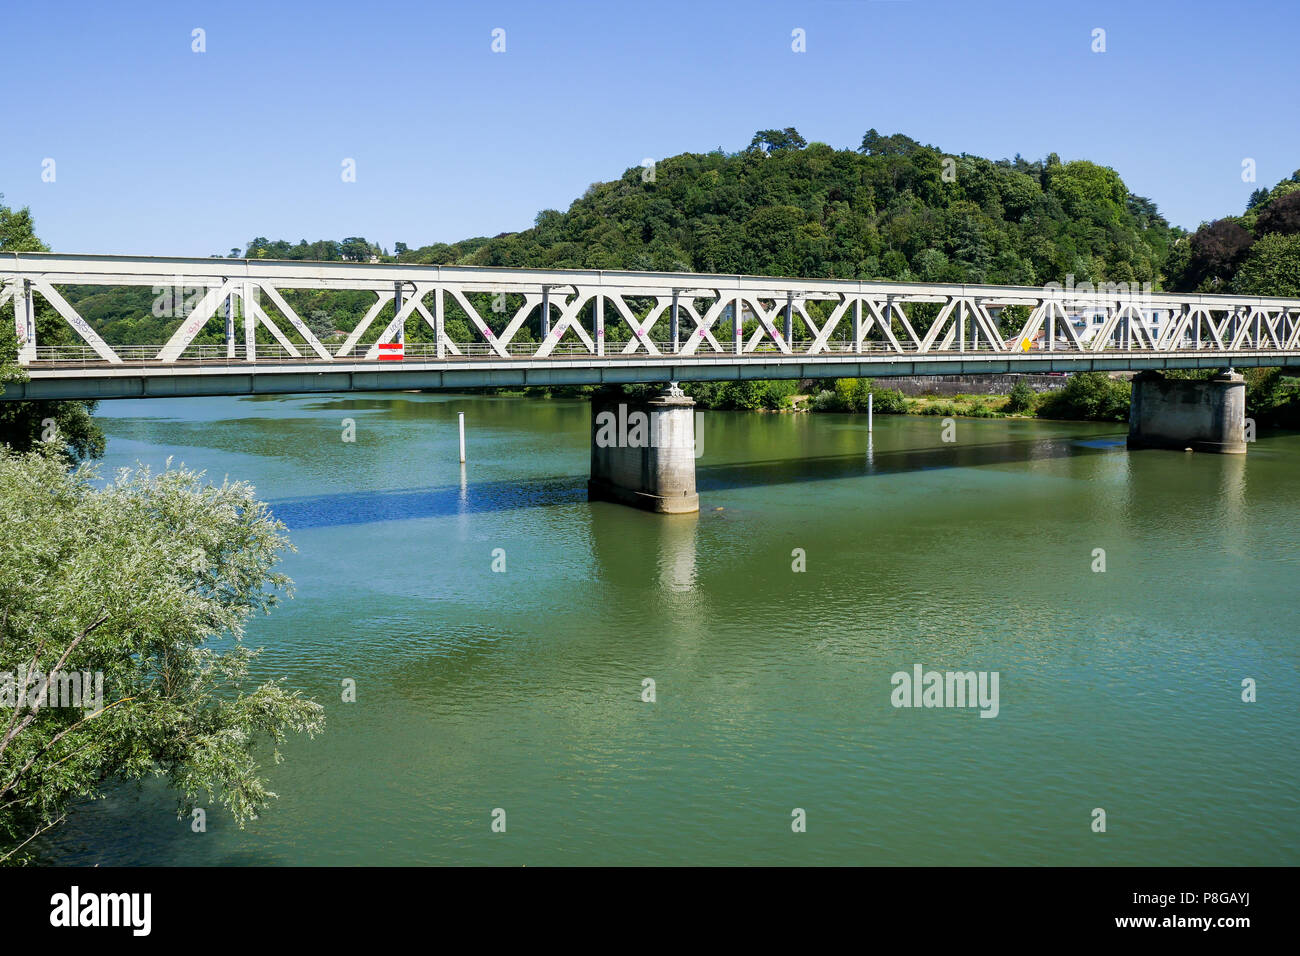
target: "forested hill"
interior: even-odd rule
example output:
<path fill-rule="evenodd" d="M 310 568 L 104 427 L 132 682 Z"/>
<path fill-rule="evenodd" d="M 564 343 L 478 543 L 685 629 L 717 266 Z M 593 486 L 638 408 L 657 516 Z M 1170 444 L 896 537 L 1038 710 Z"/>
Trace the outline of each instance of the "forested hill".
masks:
<path fill-rule="evenodd" d="M 400 261 L 528 267 L 571 267 L 995 283 L 1038 285 L 1074 274 L 1076 281 L 1159 281 L 1174 233 L 1150 200 L 1131 194 L 1115 171 L 1084 160 L 1062 163 L 1054 153 L 1043 161 L 1003 160 L 948 154 L 902 135 L 884 136 L 869 130 L 856 150 L 805 142 L 795 129 L 759 131 L 748 148 L 736 153 L 686 153 L 659 161 L 651 171 L 636 166 L 615 181 L 593 184 L 566 212 L 543 210 L 533 228 L 514 234 L 399 251 Z"/>
<path fill-rule="evenodd" d="M 524 267 L 589 268 L 1038 285 L 1050 282 L 1148 282 L 1161 289 L 1171 246 L 1182 232 L 1171 228 L 1148 199 L 1132 195 L 1115 171 L 1081 159 L 1063 164 L 1054 153 L 1042 161 L 996 160 L 947 153 L 900 134 L 884 136 L 870 129 L 856 150 L 806 142 L 795 129 L 761 131 L 739 152 L 686 153 L 658 161 L 652 169 L 633 167 L 616 180 L 594 184 L 565 211 L 542 210 L 534 227 L 521 232 L 413 248 L 397 242 L 392 254 L 367 238 L 291 242 L 257 237 L 231 257 L 377 261 Z M 150 289 L 70 289 L 65 293 L 109 342 L 149 344 L 164 342 L 179 320 L 153 317 Z M 287 299 L 320 336 L 336 341 L 355 324 L 372 299 L 366 294 L 316 292 L 288 295 Z M 198 342 L 218 341 L 221 331 L 215 323 L 199 335 Z"/>

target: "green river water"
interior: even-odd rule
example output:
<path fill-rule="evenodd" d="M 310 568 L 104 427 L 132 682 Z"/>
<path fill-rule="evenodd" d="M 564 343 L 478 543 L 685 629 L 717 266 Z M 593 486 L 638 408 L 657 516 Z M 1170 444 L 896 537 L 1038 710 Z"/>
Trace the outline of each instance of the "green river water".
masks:
<path fill-rule="evenodd" d="M 83 808 L 43 848 L 48 862 L 91 864 L 1296 864 L 1300 830 L 1297 576 L 1300 571 L 1300 436 L 1261 437 L 1246 457 L 1124 450 L 1124 426 L 958 419 L 955 442 L 943 443 L 939 418 L 877 416 L 870 441 L 864 416 L 706 412 L 700 424 L 699 516 L 665 518 L 586 500 L 589 406 L 576 401 L 407 393 L 103 402 L 97 412 L 110 439 L 104 468 L 167 460 L 253 483 L 288 527 L 298 551 L 285 559 L 297 596 L 249 627 L 258 678 L 280 677 L 327 705 L 324 735 L 291 740 L 267 774 L 280 799 L 242 832 L 215 806 L 202 834 L 176 818 L 174 799 L 157 783 L 122 788 Z M 999 712 L 892 707 L 892 673 L 927 669 L 999 672 Z M 466 414 L 469 465 L 457 463 L 456 412 Z M 1242 679 L 1257 681 L 1258 702 L 1242 702 Z M 356 680 L 357 702 L 341 702 L 341 681 Z M 1107 832 L 1092 832 L 1093 808 L 1106 810 Z M 341 442 L 345 417 L 356 420 L 356 443 Z M 792 832 L 793 809 L 806 811 L 807 832 Z M 494 808 L 506 811 L 506 833 L 491 830 Z M 506 572 L 492 572 L 493 549 L 504 549 Z M 806 572 L 792 571 L 794 549 L 804 549 Z M 655 702 L 642 701 L 644 679 L 655 681 Z M 1105 549 L 1106 572 L 1093 571 L 1096 548 Z"/>

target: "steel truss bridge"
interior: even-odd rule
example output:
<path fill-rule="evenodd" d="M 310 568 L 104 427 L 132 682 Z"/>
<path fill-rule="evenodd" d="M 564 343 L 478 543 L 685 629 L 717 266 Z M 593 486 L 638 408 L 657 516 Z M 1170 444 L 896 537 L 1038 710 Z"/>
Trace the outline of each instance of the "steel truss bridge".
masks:
<path fill-rule="evenodd" d="M 8 384 L 0 399 L 62 399 L 687 381 L 1184 368 L 1300 364 L 1300 299 L 1040 288 L 636 272 L 510 269 L 396 264 L 0 253 L 0 313 L 12 314 L 27 382 Z M 145 286 L 184 308 L 168 341 L 150 346 L 111 345 L 81 316 L 60 288 Z M 285 297 L 324 290 L 370 293 L 374 302 L 341 342 L 323 343 Z M 36 301 L 46 301 L 78 335 L 80 345 L 44 345 L 36 339 Z M 1010 336 L 1000 328 L 1010 306 L 1021 307 L 1026 318 Z M 224 328 L 221 345 L 197 344 L 196 336 L 210 326 Z M 412 323 L 427 325 L 429 342 L 405 341 Z M 447 334 L 450 318 L 469 331 L 469 340 L 455 341 Z M 403 342 L 400 362 L 381 348 Z"/>

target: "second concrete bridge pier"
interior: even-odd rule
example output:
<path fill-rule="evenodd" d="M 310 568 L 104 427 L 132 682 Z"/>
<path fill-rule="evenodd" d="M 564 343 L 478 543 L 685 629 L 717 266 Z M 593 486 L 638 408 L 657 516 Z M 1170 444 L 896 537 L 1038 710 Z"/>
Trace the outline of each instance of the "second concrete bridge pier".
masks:
<path fill-rule="evenodd" d="M 1245 454 L 1247 449 L 1245 421 L 1245 378 L 1229 368 L 1208 379 L 1170 379 L 1154 371 L 1144 371 L 1133 378 L 1130 411 L 1130 430 L 1127 443 L 1130 448 L 1151 448 L 1184 449 L 1223 454 Z"/>
<path fill-rule="evenodd" d="M 615 389 L 598 389 L 592 400 L 591 451 L 591 473 L 588 485 L 588 499 L 615 502 L 661 514 L 686 514 L 699 512 L 699 497 L 696 491 L 695 470 L 696 444 L 694 402 L 674 383 L 667 390 L 647 398 L 630 397 Z"/>

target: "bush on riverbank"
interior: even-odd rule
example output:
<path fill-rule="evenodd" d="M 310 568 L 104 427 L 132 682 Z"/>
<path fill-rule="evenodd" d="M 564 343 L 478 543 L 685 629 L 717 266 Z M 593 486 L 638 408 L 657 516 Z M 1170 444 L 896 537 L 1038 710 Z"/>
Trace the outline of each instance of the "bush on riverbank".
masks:
<path fill-rule="evenodd" d="M 779 410 L 791 408 L 799 384 L 792 380 L 745 380 L 743 381 L 686 383 L 682 386 L 684 391 L 695 400 L 697 407 L 704 409 L 727 410 Z"/>
<path fill-rule="evenodd" d="M 1256 420 L 1259 425 L 1288 429 L 1300 429 L 1300 390 L 1285 381 L 1282 368 L 1253 368 L 1245 370 L 1244 375 L 1246 382 L 1246 415 Z"/>
<path fill-rule="evenodd" d="M 933 416 L 979 418 L 995 418 L 1006 417 L 1001 407 L 1004 403 L 1004 397 L 999 395 L 958 395 L 951 398 L 920 398 L 909 400 L 909 414 Z"/>
<path fill-rule="evenodd" d="M 813 411 L 865 413 L 868 407 L 868 395 L 875 396 L 871 399 L 873 411 L 882 414 L 907 414 L 909 409 L 908 399 L 897 389 L 875 387 L 873 380 L 868 378 L 855 379 L 848 378 L 834 380 L 832 388 L 818 392 L 810 403 Z"/>
<path fill-rule="evenodd" d="M 1070 376 L 1064 388 L 1041 397 L 1037 417 L 1059 420 L 1128 421 L 1131 384 L 1125 380 L 1112 379 L 1102 372 L 1080 372 Z"/>
<path fill-rule="evenodd" d="M 1004 410 L 1010 414 L 1023 414 L 1031 412 L 1037 403 L 1037 393 L 1023 381 L 1017 381 L 1010 392 Z"/>

